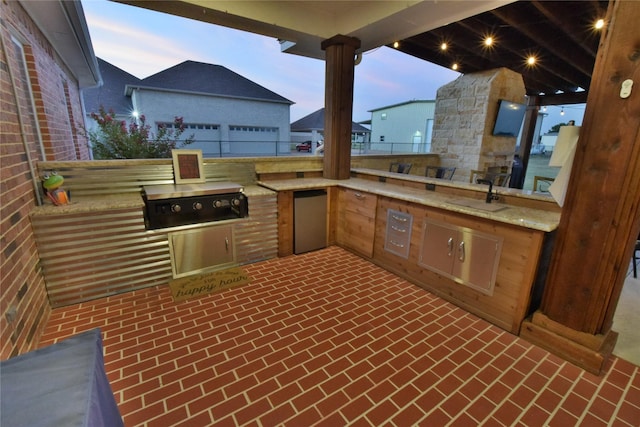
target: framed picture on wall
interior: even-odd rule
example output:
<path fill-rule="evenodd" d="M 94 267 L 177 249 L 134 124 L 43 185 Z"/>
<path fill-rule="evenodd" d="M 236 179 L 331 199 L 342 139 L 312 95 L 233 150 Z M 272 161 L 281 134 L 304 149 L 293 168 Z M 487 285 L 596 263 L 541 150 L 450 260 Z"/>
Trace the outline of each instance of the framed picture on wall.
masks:
<path fill-rule="evenodd" d="M 205 178 L 203 172 L 202 150 L 195 150 L 180 149 L 176 150 L 172 150 L 174 177 L 175 184 L 196 183 L 201 183 L 205 182 Z"/>

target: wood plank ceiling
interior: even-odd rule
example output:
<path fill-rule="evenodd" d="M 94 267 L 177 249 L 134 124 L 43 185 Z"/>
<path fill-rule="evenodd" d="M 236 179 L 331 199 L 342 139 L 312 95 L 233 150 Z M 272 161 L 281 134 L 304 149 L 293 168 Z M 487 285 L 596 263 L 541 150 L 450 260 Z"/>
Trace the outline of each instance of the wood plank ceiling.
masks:
<path fill-rule="evenodd" d="M 554 97 L 559 102 L 585 102 L 602 31 L 593 30 L 596 19 L 605 18 L 608 1 L 589 0 L 577 1 L 528 1 L 522 0 L 400 41 L 396 49 L 405 53 L 448 68 L 458 63 L 458 72 L 467 73 L 505 67 L 523 75 L 527 95 L 550 99 L 539 105 L 552 105 Z M 492 47 L 484 46 L 483 41 L 488 36 L 494 37 Z M 534 65 L 527 65 L 527 58 L 531 55 L 537 59 Z M 448 44 L 446 50 L 440 49 L 443 42 Z"/>

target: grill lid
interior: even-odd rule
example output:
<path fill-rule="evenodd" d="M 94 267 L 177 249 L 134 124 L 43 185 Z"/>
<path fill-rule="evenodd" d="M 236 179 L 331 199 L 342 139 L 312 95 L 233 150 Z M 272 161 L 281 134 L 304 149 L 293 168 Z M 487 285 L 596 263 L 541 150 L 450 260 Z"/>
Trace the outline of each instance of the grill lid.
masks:
<path fill-rule="evenodd" d="M 144 186 L 143 191 L 146 196 L 147 200 L 155 200 L 170 199 L 188 197 L 214 195 L 221 194 L 238 193 L 243 191 L 243 187 L 239 184 L 231 182 L 209 182 L 211 183 L 189 184 L 172 184 L 152 186 Z"/>

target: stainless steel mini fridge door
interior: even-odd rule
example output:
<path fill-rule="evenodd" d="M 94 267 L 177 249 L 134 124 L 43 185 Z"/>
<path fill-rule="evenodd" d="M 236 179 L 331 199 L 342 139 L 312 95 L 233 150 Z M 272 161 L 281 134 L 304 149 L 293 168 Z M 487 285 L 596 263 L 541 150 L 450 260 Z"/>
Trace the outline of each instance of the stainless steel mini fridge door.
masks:
<path fill-rule="evenodd" d="M 294 192 L 294 253 L 298 254 L 326 247 L 327 235 L 327 195 L 325 190 L 309 190 L 309 191 Z"/>

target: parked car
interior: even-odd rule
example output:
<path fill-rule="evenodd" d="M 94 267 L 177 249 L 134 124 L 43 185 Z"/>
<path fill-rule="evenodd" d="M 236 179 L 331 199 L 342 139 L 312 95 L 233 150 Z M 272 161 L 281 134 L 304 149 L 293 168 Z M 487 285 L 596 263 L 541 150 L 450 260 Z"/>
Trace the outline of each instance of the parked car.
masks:
<path fill-rule="evenodd" d="M 311 152 L 312 141 L 306 141 L 295 145 L 297 146 L 296 147 L 296 151 L 300 152 L 304 151 L 305 152 Z"/>

